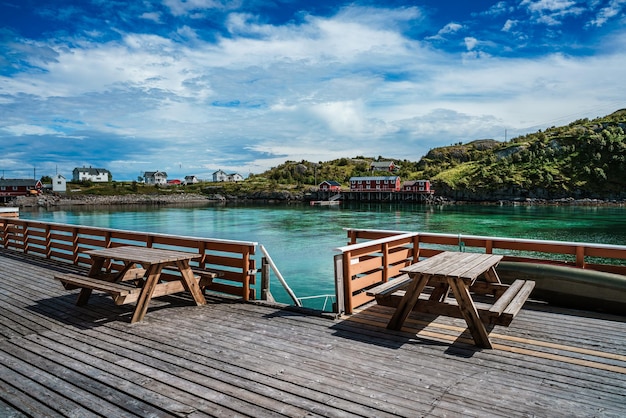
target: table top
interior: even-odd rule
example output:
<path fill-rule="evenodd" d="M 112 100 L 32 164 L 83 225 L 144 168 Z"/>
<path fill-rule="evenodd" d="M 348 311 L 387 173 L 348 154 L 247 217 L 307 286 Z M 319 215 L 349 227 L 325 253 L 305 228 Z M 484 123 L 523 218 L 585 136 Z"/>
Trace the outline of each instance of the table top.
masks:
<path fill-rule="evenodd" d="M 93 250 L 85 251 L 85 253 L 93 257 L 100 257 L 113 259 L 123 261 L 133 261 L 146 264 L 157 264 L 173 262 L 181 260 L 188 260 L 200 257 L 200 254 L 187 252 L 163 249 L 132 246 L 122 246 Z"/>
<path fill-rule="evenodd" d="M 475 253 L 451 252 L 443 252 L 429 258 L 402 269 L 401 272 L 411 274 L 426 274 L 434 276 L 439 276 L 452 277 L 470 281 L 475 280 L 478 276 L 499 263 L 503 256 L 499 255 Z"/>

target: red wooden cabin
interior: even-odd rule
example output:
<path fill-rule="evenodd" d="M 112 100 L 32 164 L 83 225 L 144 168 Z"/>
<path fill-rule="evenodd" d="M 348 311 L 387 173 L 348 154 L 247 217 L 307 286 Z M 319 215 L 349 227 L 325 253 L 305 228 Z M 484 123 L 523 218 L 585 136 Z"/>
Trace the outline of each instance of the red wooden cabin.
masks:
<path fill-rule="evenodd" d="M 397 192 L 401 190 L 401 181 L 399 176 L 380 176 L 378 177 L 352 177 L 350 180 L 350 190 L 353 191 L 376 192 L 382 191 Z"/>

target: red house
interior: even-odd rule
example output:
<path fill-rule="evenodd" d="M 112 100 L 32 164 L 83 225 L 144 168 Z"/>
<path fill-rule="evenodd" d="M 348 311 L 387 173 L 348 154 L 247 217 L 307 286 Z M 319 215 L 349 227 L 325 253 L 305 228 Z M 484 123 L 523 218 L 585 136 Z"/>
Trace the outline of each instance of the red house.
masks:
<path fill-rule="evenodd" d="M 19 196 L 26 196 L 36 194 L 40 194 L 43 188 L 42 184 L 39 180 L 29 179 L 0 179 L 0 199 L 6 201 L 11 198 Z"/>
<path fill-rule="evenodd" d="M 407 192 L 426 193 L 432 193 L 430 182 L 429 180 L 417 180 L 415 181 L 407 181 L 403 183 L 402 190 Z"/>
<path fill-rule="evenodd" d="M 350 180 L 350 190 L 353 191 L 376 192 L 382 191 L 397 192 L 401 190 L 401 182 L 399 176 L 381 176 L 379 177 L 352 177 Z"/>
<path fill-rule="evenodd" d="M 320 182 L 319 189 L 321 191 L 341 192 L 341 184 L 335 181 L 325 181 L 321 183 Z"/>

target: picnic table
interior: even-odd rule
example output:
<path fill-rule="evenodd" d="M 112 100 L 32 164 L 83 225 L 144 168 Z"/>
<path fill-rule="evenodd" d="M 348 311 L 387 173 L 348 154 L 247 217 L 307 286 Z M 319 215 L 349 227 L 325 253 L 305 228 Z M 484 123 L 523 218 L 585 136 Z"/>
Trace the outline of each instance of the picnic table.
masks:
<path fill-rule="evenodd" d="M 205 305 L 206 301 L 201 288 L 217 274 L 206 271 L 199 278 L 189 264 L 191 259 L 198 258 L 200 254 L 165 249 L 130 246 L 121 246 L 85 251 L 92 259 L 92 264 L 87 276 L 75 274 L 58 274 L 54 277 L 61 281 L 67 289 L 81 288 L 77 301 L 77 305 L 85 305 L 94 289 L 109 293 L 117 304 L 137 302 L 131 321 L 132 324 L 143 319 L 147 311 L 151 298 L 186 291 L 190 293 L 197 305 Z M 171 269 L 177 271 L 179 275 L 168 275 L 168 280 L 162 279 L 161 275 L 164 269 Z M 123 263 L 123 269 L 111 272 L 109 266 L 114 261 Z"/>
<path fill-rule="evenodd" d="M 504 256 L 499 255 L 445 251 L 400 270 L 407 275 L 393 286 L 386 282 L 376 290 L 372 289 L 368 294 L 376 296 L 378 303 L 388 301 L 390 293 L 400 288 L 406 289 L 387 325 L 387 329 L 400 330 L 411 311 L 417 311 L 455 316 L 458 312 L 465 320 L 476 345 L 485 348 L 492 348 L 484 322 L 496 324 L 508 325 L 513 318 L 519 311 L 534 287 L 534 282 L 530 281 L 518 280 L 511 285 L 502 284 L 496 271 L 496 266 Z M 474 303 L 473 293 L 482 294 L 490 294 L 494 300 L 492 304 L 487 305 Z M 426 299 L 422 293 L 427 285 L 433 289 Z M 446 299 L 451 289 L 456 303 L 451 304 Z M 476 281 L 481 276 L 481 282 Z"/>

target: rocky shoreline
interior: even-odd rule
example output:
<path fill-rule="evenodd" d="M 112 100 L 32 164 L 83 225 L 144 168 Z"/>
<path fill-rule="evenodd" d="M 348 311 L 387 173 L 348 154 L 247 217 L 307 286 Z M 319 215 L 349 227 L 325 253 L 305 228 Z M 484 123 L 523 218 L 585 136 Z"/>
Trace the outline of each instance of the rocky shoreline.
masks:
<path fill-rule="evenodd" d="M 256 192 L 249 195 L 241 196 L 215 194 L 209 195 L 185 193 L 169 194 L 141 194 L 102 196 L 86 195 L 66 197 L 59 195 L 25 196 L 16 198 L 6 205 L 25 208 L 44 207 L 95 206 L 134 205 L 146 205 L 151 206 L 185 204 L 232 203 L 254 202 L 271 203 L 294 203 L 309 202 L 311 196 L 301 193 L 279 192 Z M 540 206 L 626 206 L 626 200 L 609 200 L 585 198 L 578 199 L 574 198 L 547 199 L 525 198 L 477 201 L 473 200 L 459 200 L 451 199 L 441 196 L 437 196 L 425 204 L 438 205 L 457 205 L 472 204 L 509 206 L 523 205 L 530 206 L 535 205 Z"/>

